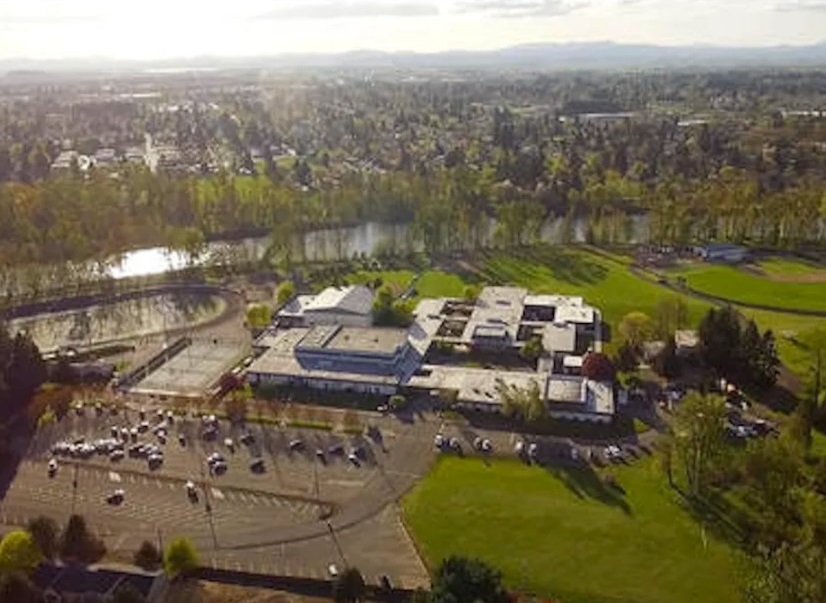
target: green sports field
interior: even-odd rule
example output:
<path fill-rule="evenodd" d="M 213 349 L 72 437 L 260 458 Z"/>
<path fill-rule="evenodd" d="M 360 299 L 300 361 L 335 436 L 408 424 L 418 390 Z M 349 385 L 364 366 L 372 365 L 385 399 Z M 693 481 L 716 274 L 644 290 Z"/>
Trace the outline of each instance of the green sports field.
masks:
<path fill-rule="evenodd" d="M 685 277 L 689 287 L 697 291 L 729 300 L 734 303 L 754 304 L 779 308 L 826 311 L 826 282 L 781 282 L 745 270 L 737 267 L 702 264 L 669 272 Z"/>
<path fill-rule="evenodd" d="M 575 471 L 526 466 L 514 460 L 486 463 L 479 459 L 441 458 L 429 476 L 416 487 L 403 502 L 406 521 L 430 568 L 451 553 L 481 558 L 502 570 L 508 588 L 568 603 L 695 603 L 699 601 L 729 603 L 738 602 L 731 549 L 706 531 L 680 507 L 652 458 L 613 470 L 624 494 L 606 485 L 590 470 Z"/>
<path fill-rule="evenodd" d="M 757 263 L 757 267 L 762 271 L 769 276 L 784 279 L 790 279 L 810 277 L 813 275 L 822 275 L 826 276 L 826 267 L 810 262 L 804 260 L 773 257 L 762 260 Z"/>

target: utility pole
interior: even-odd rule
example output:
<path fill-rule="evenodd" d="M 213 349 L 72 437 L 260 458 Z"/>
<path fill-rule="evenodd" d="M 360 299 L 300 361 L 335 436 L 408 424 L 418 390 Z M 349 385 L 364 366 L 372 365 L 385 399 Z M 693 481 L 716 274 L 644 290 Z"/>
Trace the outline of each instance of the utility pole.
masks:
<path fill-rule="evenodd" d="M 74 469 L 72 485 L 73 490 L 72 495 L 71 514 L 75 515 L 77 494 L 79 466 L 76 462 L 74 465 Z"/>
<path fill-rule="evenodd" d="M 213 541 L 213 545 L 216 550 L 219 548 L 217 537 L 214 524 L 214 519 L 212 513 L 212 506 L 209 497 L 209 490 L 203 465 L 202 463 L 200 467 L 202 488 L 204 493 L 205 509 L 207 515 L 207 519 Z"/>

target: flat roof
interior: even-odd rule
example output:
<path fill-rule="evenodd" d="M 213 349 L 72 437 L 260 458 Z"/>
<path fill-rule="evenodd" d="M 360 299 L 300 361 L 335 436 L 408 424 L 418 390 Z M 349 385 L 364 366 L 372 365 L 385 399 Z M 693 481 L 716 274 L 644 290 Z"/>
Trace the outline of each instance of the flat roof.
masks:
<path fill-rule="evenodd" d="M 532 381 L 538 384 L 542 392 L 543 386 L 543 378 L 535 372 L 527 372 L 473 368 L 444 365 L 426 365 L 422 367 L 431 373 L 427 376 L 414 374 L 408 381 L 407 385 L 424 389 L 450 389 L 458 391 L 458 402 L 492 405 L 502 405 L 496 386 L 498 381 L 524 389 L 530 386 Z"/>
<path fill-rule="evenodd" d="M 322 348 L 326 347 L 329 342 L 341 327 L 338 325 L 318 325 L 309 329 L 296 347 L 303 349 L 307 349 Z"/>
<path fill-rule="evenodd" d="M 544 294 L 539 294 L 537 295 L 526 295 L 523 302 L 525 306 L 540 307 L 549 307 L 570 306 L 581 307 L 584 303 L 584 299 L 579 296 L 550 295 Z"/>
<path fill-rule="evenodd" d="M 561 324 L 555 324 L 551 323 L 544 326 L 542 330 L 542 338 L 543 346 L 547 351 L 554 352 L 573 352 L 576 348 L 576 329 L 574 325 L 569 323 Z"/>
<path fill-rule="evenodd" d="M 592 324 L 594 321 L 595 313 L 593 308 L 589 307 L 561 306 L 556 308 L 555 322 L 564 322 L 576 324 Z"/>
<path fill-rule="evenodd" d="M 547 398 L 550 410 L 585 412 L 597 414 L 613 414 L 615 409 L 613 385 L 594 381 L 583 377 L 577 377 L 553 375 L 548 379 L 547 388 Z"/>
<path fill-rule="evenodd" d="M 376 352 L 390 354 L 395 352 L 407 342 L 407 330 L 398 328 L 358 327 L 341 327 L 327 342 L 325 349 L 359 352 Z"/>
<path fill-rule="evenodd" d="M 293 298 L 278 311 L 278 316 L 291 317 L 302 316 L 306 308 L 316 297 L 312 295 L 300 295 Z"/>
<path fill-rule="evenodd" d="M 284 354 L 275 350 L 269 350 L 254 361 L 248 369 L 248 373 L 289 377 L 295 377 L 322 380 L 370 383 L 385 385 L 396 385 L 399 381 L 398 376 L 387 376 L 371 374 L 318 370 L 304 367 L 293 354 Z"/>

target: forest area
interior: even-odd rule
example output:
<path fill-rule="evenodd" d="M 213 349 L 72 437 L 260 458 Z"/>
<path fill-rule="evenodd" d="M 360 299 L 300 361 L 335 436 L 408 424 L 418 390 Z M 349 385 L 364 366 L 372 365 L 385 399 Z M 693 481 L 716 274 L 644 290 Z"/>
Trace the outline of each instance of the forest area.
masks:
<path fill-rule="evenodd" d="M 334 79 L 319 74 L 265 79 L 252 86 L 240 76 L 183 84 L 170 77 L 115 82 L 116 96 L 93 83 L 0 85 L 0 264 L 7 266 L 103 260 L 131 248 L 161 245 L 196 252 L 206 239 L 271 233 L 274 255 L 291 255 L 293 239 L 315 229 L 374 222 L 413 224 L 413 234 L 427 253 L 436 255 L 481 247 L 494 220 L 493 245 L 504 248 L 535 243 L 546 219 L 562 219 L 562 243 L 573 237 L 574 222 L 585 224 L 585 240 L 595 244 L 630 242 L 633 216 L 647 216 L 649 244 L 684 244 L 703 241 L 729 241 L 782 249 L 821 245 L 826 236 L 824 182 L 826 162 L 826 121 L 820 111 L 826 90 L 815 72 L 738 71 L 714 73 L 471 75 L 405 80 L 393 75 Z M 178 159 L 152 165 L 149 137 Z M 55 162 L 71 152 L 69 163 Z M 155 90 L 145 97 L 133 91 Z"/>

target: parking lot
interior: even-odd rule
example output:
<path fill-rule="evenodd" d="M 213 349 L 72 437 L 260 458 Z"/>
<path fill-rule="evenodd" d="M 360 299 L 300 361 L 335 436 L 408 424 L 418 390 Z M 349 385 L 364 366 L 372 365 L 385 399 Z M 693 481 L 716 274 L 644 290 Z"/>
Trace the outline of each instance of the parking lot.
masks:
<path fill-rule="evenodd" d="M 317 577 L 327 571 L 329 563 L 353 563 L 367 572 L 386 573 L 398 584 L 415 586 L 426 583 L 426 573 L 401 525 L 394 500 L 426 471 L 433 454 L 427 440 L 377 428 L 371 437 L 261 425 L 241 426 L 218 420 L 215 436 L 204 440 L 205 423 L 201 417 L 174 417 L 170 425 L 166 417 L 147 411 L 143 419 L 134 408 L 112 416 L 108 410 L 83 409 L 81 416 L 74 411 L 62 421 L 43 430 L 35 439 L 2 504 L 2 518 L 5 524 L 19 525 L 42 512 L 64 522 L 72 512 L 82 513 L 106 539 L 110 550 L 130 555 L 143 540 L 162 541 L 182 534 L 192 539 L 209 565 Z M 132 455 L 130 449 L 142 444 L 157 447 L 164 458 L 153 470 L 144 456 Z M 124 431 L 123 456 L 111 454 L 113 428 Z M 223 457 L 226 470 L 216 471 L 206 459 L 215 452 Z M 54 452 L 58 465 L 55 474 L 49 477 L 48 463 Z M 113 504 L 106 499 L 120 489 L 124 499 Z M 251 460 L 260 459 L 263 470 L 251 470 Z M 165 439 L 154 432 L 162 422 L 166 431 Z M 189 497 L 186 483 L 191 481 L 195 496 Z M 77 442 L 74 454 L 65 449 Z M 56 443 L 65 443 L 64 449 L 55 450 Z M 240 443 L 245 433 L 252 441 Z M 85 453 L 79 449 L 83 444 L 91 448 Z"/>

